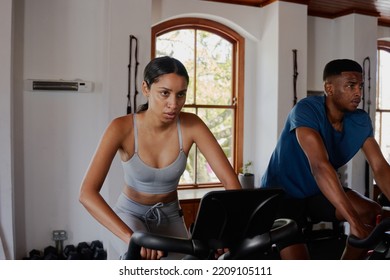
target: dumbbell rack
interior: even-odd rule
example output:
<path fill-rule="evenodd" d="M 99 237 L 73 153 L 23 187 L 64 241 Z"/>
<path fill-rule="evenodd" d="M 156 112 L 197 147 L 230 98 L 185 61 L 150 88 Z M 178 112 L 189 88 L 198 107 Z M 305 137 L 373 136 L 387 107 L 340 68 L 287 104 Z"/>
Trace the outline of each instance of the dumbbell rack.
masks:
<path fill-rule="evenodd" d="M 52 233 L 52 239 L 55 243 L 55 247 L 51 245 L 45 247 L 43 251 L 38 250 L 34 249 L 29 252 L 29 256 L 23 259 L 46 260 L 64 259 L 67 260 L 103 260 L 107 259 L 107 253 L 103 246 L 102 242 L 98 240 L 95 240 L 89 243 L 87 242 L 79 242 L 76 248 L 76 246 L 72 244 L 69 244 L 64 247 L 64 241 L 68 239 L 67 232 L 64 230 L 54 230 Z"/>
<path fill-rule="evenodd" d="M 52 238 L 56 245 L 57 253 L 59 256 L 63 251 L 63 242 L 68 239 L 67 234 L 68 233 L 64 230 L 54 230 L 52 233 Z"/>

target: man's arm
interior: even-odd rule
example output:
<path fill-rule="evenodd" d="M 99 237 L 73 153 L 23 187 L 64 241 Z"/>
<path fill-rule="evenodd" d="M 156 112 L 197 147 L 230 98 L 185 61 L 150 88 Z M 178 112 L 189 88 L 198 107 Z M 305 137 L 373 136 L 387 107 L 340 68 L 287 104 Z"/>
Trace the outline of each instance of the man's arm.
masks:
<path fill-rule="evenodd" d="M 360 220 L 356 211 L 350 201 L 347 197 L 342 187 L 336 172 L 332 165 L 330 164 L 327 152 L 325 146 L 319 133 L 314 129 L 306 127 L 300 127 L 295 130 L 297 139 L 309 162 L 312 174 L 324 196 L 335 206 L 337 212 L 350 224 L 352 233 L 357 236 L 362 238 L 367 234 L 364 226 Z"/>
<path fill-rule="evenodd" d="M 373 171 L 376 182 L 380 189 L 385 195 L 390 200 L 390 166 L 385 159 L 376 140 L 372 137 L 369 137 L 363 145 L 362 149 L 370 166 Z"/>

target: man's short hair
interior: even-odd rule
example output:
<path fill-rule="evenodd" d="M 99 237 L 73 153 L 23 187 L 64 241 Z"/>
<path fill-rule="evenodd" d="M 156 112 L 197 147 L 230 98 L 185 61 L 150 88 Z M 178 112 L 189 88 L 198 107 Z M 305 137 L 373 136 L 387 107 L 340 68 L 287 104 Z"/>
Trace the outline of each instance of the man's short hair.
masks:
<path fill-rule="evenodd" d="M 326 65 L 323 72 L 323 81 L 325 81 L 328 77 L 332 76 L 339 75 L 343 72 L 357 72 L 362 73 L 363 71 L 361 65 L 355 61 L 348 59 L 337 59 L 329 62 Z"/>

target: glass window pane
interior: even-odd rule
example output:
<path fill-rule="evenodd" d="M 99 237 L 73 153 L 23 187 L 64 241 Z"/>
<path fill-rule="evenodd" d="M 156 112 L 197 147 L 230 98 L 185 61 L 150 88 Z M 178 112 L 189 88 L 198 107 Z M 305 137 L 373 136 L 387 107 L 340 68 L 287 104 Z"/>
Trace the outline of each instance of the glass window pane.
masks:
<path fill-rule="evenodd" d="M 380 144 L 380 138 L 381 122 L 381 114 L 380 112 L 376 112 L 375 119 L 375 137 L 376 141 Z"/>
<path fill-rule="evenodd" d="M 197 173 L 197 182 L 198 184 L 207 183 L 218 183 L 219 181 L 215 174 L 202 154 L 198 151 L 197 156 L 197 164 L 198 168 Z"/>
<path fill-rule="evenodd" d="M 196 114 L 196 112 L 195 108 L 187 107 L 185 107 L 181 110 L 184 112 L 188 112 Z"/>
<path fill-rule="evenodd" d="M 196 104 L 206 104 L 211 105 L 215 104 L 222 105 L 230 105 L 232 96 L 232 44 L 223 38 L 215 34 L 205 31 L 197 30 L 197 42 L 196 81 Z"/>
<path fill-rule="evenodd" d="M 390 109 L 390 79 L 388 78 L 390 75 L 390 53 L 386 51 L 380 50 L 379 51 L 380 62 L 379 65 L 379 71 L 378 88 L 379 86 L 378 107 L 380 109 Z"/>
<path fill-rule="evenodd" d="M 387 161 L 390 163 L 390 132 L 389 134 L 388 129 L 390 126 L 390 113 L 381 113 L 382 115 L 382 122 L 381 124 L 379 134 L 380 132 L 380 146 L 383 154 Z"/>
<path fill-rule="evenodd" d="M 214 135 L 221 146 L 233 166 L 234 145 L 233 141 L 234 131 L 234 109 L 214 108 L 200 109 L 199 105 L 217 106 L 226 105 L 230 106 L 232 103 L 233 91 L 232 81 L 233 75 L 233 44 L 218 35 L 206 31 L 192 28 L 194 29 L 178 29 L 160 35 L 156 37 L 156 56 L 168 55 L 177 58 L 184 64 L 188 71 L 190 78 L 190 82 L 187 93 L 186 107 L 183 108 L 183 111 L 197 114 L 206 124 Z M 218 179 L 205 159 L 198 149 L 196 145 L 193 145 L 188 155 L 186 170 L 183 174 L 180 180 L 180 185 L 192 185 L 214 183 L 219 183 Z"/>
<path fill-rule="evenodd" d="M 232 124 L 233 122 L 233 109 L 217 109 L 214 108 L 210 109 L 198 109 L 198 115 L 205 123 L 209 128 L 215 137 L 222 148 L 227 158 L 232 162 L 233 148 L 233 139 L 234 129 Z"/>
<path fill-rule="evenodd" d="M 156 57 L 163 56 L 170 56 L 175 58 L 179 60 L 183 63 L 187 70 L 190 78 L 190 83 L 188 87 L 187 93 L 186 104 L 194 104 L 194 88 L 193 84 L 195 75 L 194 63 L 195 29 L 181 29 L 179 30 L 175 30 L 161 35 L 156 38 Z"/>
<path fill-rule="evenodd" d="M 190 150 L 188 155 L 186 169 L 180 179 L 179 184 L 192 184 L 196 183 L 195 180 L 195 176 L 196 172 L 195 167 L 196 163 L 195 162 L 195 156 L 196 158 L 195 151 L 196 147 L 197 146 L 193 145 Z"/>
<path fill-rule="evenodd" d="M 230 161 L 232 160 L 233 142 L 233 129 L 232 125 L 233 115 L 233 109 L 198 109 L 198 115 L 205 123 L 210 129 L 213 134 L 224 151 L 225 154 Z M 197 183 L 214 182 L 219 182 L 218 179 L 202 154 L 198 152 L 197 159 L 197 165 L 198 169 L 197 176 Z"/>

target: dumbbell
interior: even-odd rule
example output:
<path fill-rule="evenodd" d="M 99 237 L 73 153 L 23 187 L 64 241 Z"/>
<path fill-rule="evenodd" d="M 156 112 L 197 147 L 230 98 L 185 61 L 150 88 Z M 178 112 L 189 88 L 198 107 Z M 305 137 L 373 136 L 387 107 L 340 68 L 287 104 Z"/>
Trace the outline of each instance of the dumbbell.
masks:
<path fill-rule="evenodd" d="M 103 244 L 102 242 L 98 240 L 95 240 L 91 242 L 90 247 L 92 251 L 94 251 L 98 248 L 103 248 Z"/>
<path fill-rule="evenodd" d="M 86 242 L 82 242 L 78 243 L 77 247 L 71 244 L 64 247 L 63 254 L 64 259 L 71 260 L 103 260 L 107 259 L 107 252 L 104 250 L 102 241 L 97 240 L 93 241 L 92 241 L 90 245 Z"/>
<path fill-rule="evenodd" d="M 72 244 L 65 246 L 65 247 L 63 251 L 64 258 L 67 260 L 80 260 L 81 258 L 78 252 L 77 251 L 76 247 L 73 245 Z"/>
<path fill-rule="evenodd" d="M 107 252 L 102 248 L 96 248 L 96 250 L 94 252 L 93 259 L 96 260 L 106 260 L 107 258 Z"/>
<path fill-rule="evenodd" d="M 34 249 L 29 252 L 29 259 L 32 260 L 42 260 L 43 258 L 43 252 L 39 250 L 35 249 Z"/>
<path fill-rule="evenodd" d="M 86 260 L 92 260 L 93 258 L 93 252 L 90 247 L 90 245 L 86 242 L 79 242 L 77 246 L 77 251 L 79 254 L 81 258 L 81 259 Z"/>
<path fill-rule="evenodd" d="M 93 252 L 93 259 L 96 260 L 103 260 L 107 259 L 107 253 L 104 249 L 103 244 L 101 241 L 97 240 L 93 241 L 92 240 L 90 247 Z"/>
<path fill-rule="evenodd" d="M 43 259 L 46 260 L 58 260 L 59 258 L 59 254 L 58 256 L 57 249 L 53 246 L 48 246 L 44 248 L 44 254 Z"/>

